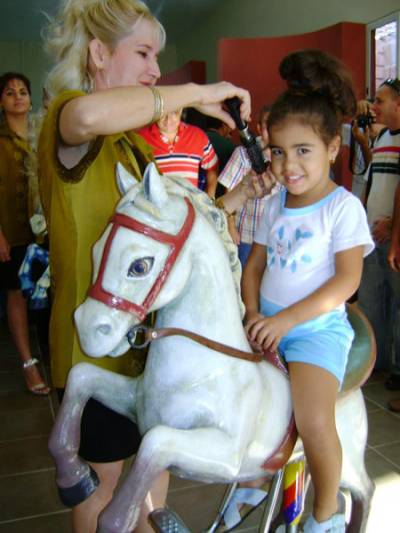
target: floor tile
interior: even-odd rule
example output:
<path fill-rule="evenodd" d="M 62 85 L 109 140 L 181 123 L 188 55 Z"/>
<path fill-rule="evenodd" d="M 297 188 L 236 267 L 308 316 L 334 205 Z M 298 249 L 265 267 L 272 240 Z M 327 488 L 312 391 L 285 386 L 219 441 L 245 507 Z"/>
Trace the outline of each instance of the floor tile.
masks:
<path fill-rule="evenodd" d="M 388 372 L 382 371 L 373 371 L 369 378 L 368 379 L 366 385 L 372 384 L 375 383 L 382 383 L 386 380 L 388 376 Z"/>
<path fill-rule="evenodd" d="M 28 438 L 0 443 L 0 476 L 18 474 L 40 470 L 54 468 L 54 463 L 48 451 L 48 436 L 41 436 L 43 437 Z"/>
<path fill-rule="evenodd" d="M 398 467 L 400 473 L 400 434 L 398 434 L 399 439 L 396 443 L 379 446 L 373 449 L 375 452 L 381 455 L 386 459 L 390 461 Z"/>
<path fill-rule="evenodd" d="M 382 407 L 375 402 L 368 399 L 369 398 L 364 397 L 367 412 L 382 411 L 383 409 L 383 407 Z"/>
<path fill-rule="evenodd" d="M 187 488 L 191 488 L 204 485 L 203 483 L 178 477 L 171 474 L 170 477 L 169 489 L 170 491 L 174 491 L 183 490 Z"/>
<path fill-rule="evenodd" d="M 0 521 L 13 520 L 20 518 L 36 516 L 54 512 L 64 510 L 64 506 L 60 503 L 54 479 L 54 470 L 51 470 L 23 475 L 5 476 L 1 478 L 0 489 Z"/>
<path fill-rule="evenodd" d="M 15 371 L 20 369 L 21 368 L 20 361 L 17 355 L 5 356 L 1 353 L 1 344 L 0 347 L 0 373 L 5 372 Z"/>
<path fill-rule="evenodd" d="M 389 391 L 380 383 L 375 382 L 367 385 L 363 387 L 363 393 L 365 398 L 369 400 L 374 402 L 383 408 L 387 408 L 387 402 L 392 399 L 399 397 L 400 395 L 399 391 Z"/>
<path fill-rule="evenodd" d="M 368 444 L 373 447 L 383 444 L 390 444 L 399 440 L 400 430 L 400 417 L 393 414 L 388 411 L 383 410 L 383 411 L 370 412 L 368 415 L 369 432 L 368 437 Z"/>
<path fill-rule="evenodd" d="M 13 370 L 6 372 L 0 372 L 0 393 L 11 391 L 25 391 L 26 387 L 21 370 Z"/>
<path fill-rule="evenodd" d="M 400 472 L 396 472 L 391 464 L 381 457 L 374 450 L 368 450 L 366 456 L 367 471 L 374 481 L 376 486 L 374 495 L 372 501 L 371 509 L 366 533 L 394 533 L 397 529 L 397 521 L 394 510 L 398 508 L 400 488 Z"/>
<path fill-rule="evenodd" d="M 38 436 L 48 435 L 50 432 L 53 424 L 53 420 L 49 405 L 45 405 L 34 409 L 14 410 L 1 413 L 0 436 L 0 442 L 16 439 Z"/>
<path fill-rule="evenodd" d="M 49 397 L 35 395 L 26 390 L 20 391 L 9 391 L 0 393 L 0 413 L 1 417 L 5 413 L 13 411 L 17 411 L 31 409 L 41 409 L 49 407 Z"/>
<path fill-rule="evenodd" d="M 68 509 L 67 511 L 63 511 L 56 514 L 47 514 L 43 516 L 30 518 L 4 523 L 0 523 L 0 533 L 59 533 L 71 533 L 71 523 L 70 512 Z"/>
<path fill-rule="evenodd" d="M 216 515 L 218 507 L 225 490 L 225 486 L 221 485 L 208 485 L 204 484 L 198 486 L 179 491 L 172 491 L 168 494 L 167 503 L 182 519 L 192 532 L 199 532 L 212 523 Z"/>

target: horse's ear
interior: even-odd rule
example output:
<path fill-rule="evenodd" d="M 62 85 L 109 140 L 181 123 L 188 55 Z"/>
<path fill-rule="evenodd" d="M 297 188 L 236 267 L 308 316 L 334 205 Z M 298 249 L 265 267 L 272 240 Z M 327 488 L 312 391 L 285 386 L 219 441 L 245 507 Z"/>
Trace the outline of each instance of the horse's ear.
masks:
<path fill-rule="evenodd" d="M 147 165 L 144 175 L 143 179 L 144 189 L 144 197 L 149 201 L 155 205 L 160 208 L 168 201 L 168 196 L 162 177 L 159 173 L 155 164 L 152 162 Z"/>
<path fill-rule="evenodd" d="M 118 189 L 123 197 L 132 187 L 138 183 L 138 180 L 132 175 L 128 172 L 122 164 L 118 162 L 116 166 L 116 178 Z"/>

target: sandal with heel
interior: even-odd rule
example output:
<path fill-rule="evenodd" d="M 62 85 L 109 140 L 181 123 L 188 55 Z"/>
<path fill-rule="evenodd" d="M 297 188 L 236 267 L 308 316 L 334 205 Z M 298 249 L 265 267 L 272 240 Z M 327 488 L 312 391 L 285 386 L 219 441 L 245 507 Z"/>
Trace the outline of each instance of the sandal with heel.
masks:
<path fill-rule="evenodd" d="M 42 396 L 47 396 L 50 392 L 51 388 L 47 385 L 42 381 L 34 385 L 31 384 L 31 380 L 29 379 L 29 375 L 33 367 L 39 363 L 38 359 L 34 358 L 31 358 L 23 362 L 22 366 L 25 380 L 27 388 L 32 394 Z"/>

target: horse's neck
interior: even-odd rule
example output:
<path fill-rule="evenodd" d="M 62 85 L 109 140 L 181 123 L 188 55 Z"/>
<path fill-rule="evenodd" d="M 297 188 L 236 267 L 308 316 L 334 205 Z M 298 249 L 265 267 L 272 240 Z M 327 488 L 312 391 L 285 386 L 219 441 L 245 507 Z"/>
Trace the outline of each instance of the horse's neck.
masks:
<path fill-rule="evenodd" d="M 221 240 L 214 230 L 205 222 L 203 218 L 199 217 L 192 231 L 190 238 L 191 257 L 192 271 L 183 291 L 174 301 L 159 312 L 157 323 L 161 326 L 180 327 L 200 334 L 238 348 L 249 349 L 243 328 L 237 296 L 227 253 Z"/>

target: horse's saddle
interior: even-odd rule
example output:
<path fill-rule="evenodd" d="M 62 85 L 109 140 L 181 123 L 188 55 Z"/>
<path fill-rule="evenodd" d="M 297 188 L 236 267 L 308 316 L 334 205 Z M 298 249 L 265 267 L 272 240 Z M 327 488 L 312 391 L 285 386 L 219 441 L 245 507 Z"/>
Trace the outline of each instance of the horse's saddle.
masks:
<path fill-rule="evenodd" d="M 342 395 L 362 386 L 366 381 L 373 370 L 376 358 L 376 346 L 375 337 L 371 326 L 368 320 L 356 304 L 348 304 L 347 309 L 349 321 L 355 332 L 355 337 L 348 357 L 348 361 L 344 380 L 340 394 Z"/>

